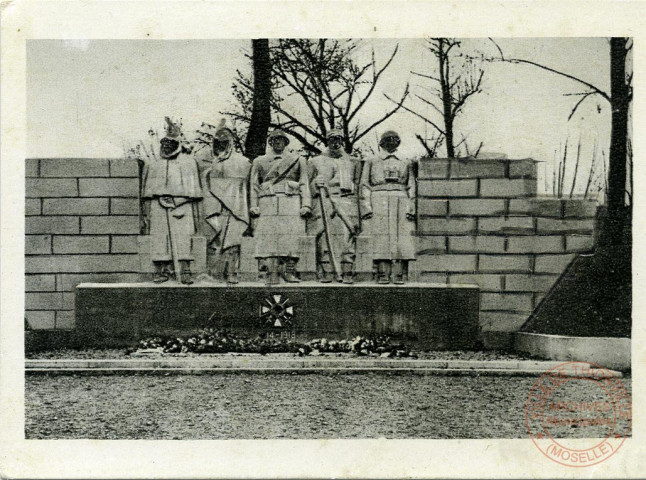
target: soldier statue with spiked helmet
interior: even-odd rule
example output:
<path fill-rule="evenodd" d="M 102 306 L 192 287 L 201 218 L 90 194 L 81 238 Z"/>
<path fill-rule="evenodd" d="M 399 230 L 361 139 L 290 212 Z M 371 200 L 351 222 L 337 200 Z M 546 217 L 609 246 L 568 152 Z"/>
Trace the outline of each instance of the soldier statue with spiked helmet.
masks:
<path fill-rule="evenodd" d="M 407 280 L 409 262 L 416 260 L 412 232 L 416 215 L 416 203 L 417 185 L 413 162 L 396 153 L 401 141 L 397 132 L 387 131 L 381 137 L 379 145 L 380 153 L 367 162 L 362 173 L 361 186 L 370 192 L 370 199 L 366 206 L 365 216 L 371 219 L 365 222 L 364 231 L 373 238 L 373 259 L 376 269 L 377 283 L 386 284 L 392 281 L 396 284 L 403 284 Z"/>
<path fill-rule="evenodd" d="M 360 204 L 363 200 L 359 197 L 358 186 L 360 178 L 361 164 L 360 160 L 346 153 L 344 149 L 344 136 L 342 130 L 334 129 L 327 133 L 327 149 L 320 155 L 309 160 L 309 168 L 313 201 L 313 212 L 308 222 L 308 234 L 316 236 L 316 257 L 318 278 L 323 283 L 332 282 L 332 274 L 340 281 L 347 284 L 354 283 L 354 265 L 356 257 L 356 239 L 360 232 Z"/>
<path fill-rule="evenodd" d="M 193 284 L 190 264 L 193 259 L 191 248 L 191 239 L 196 229 L 193 205 L 202 198 L 202 193 L 197 165 L 192 155 L 192 148 L 185 140 L 181 130 L 181 122 L 165 117 L 165 135 L 160 141 L 158 154 L 153 150 L 151 154 L 139 159 L 143 162 L 141 196 L 142 200 L 150 200 L 150 221 L 151 255 L 155 270 L 153 280 L 158 283 L 168 281 L 172 274 L 183 284 Z"/>
<path fill-rule="evenodd" d="M 212 136 L 212 164 L 203 172 L 204 186 L 204 199 L 202 207 L 205 225 L 204 232 L 207 239 L 207 268 L 211 277 L 222 276 L 230 285 L 239 283 L 241 245 L 243 236 L 249 227 L 248 190 L 247 186 L 251 163 L 247 158 L 235 151 L 233 133 L 227 126 L 223 119 Z"/>
<path fill-rule="evenodd" d="M 254 234 L 256 241 L 255 257 L 258 259 L 260 276 L 264 278 L 267 284 L 278 284 L 280 273 L 286 282 L 300 282 L 296 268 L 300 255 L 300 237 L 305 235 L 305 218 L 311 214 L 311 197 L 305 159 L 286 151 L 289 140 L 285 133 L 275 129 L 269 136 L 270 151 L 266 154 L 256 158 L 253 162 L 250 175 L 250 216 L 256 219 Z"/>

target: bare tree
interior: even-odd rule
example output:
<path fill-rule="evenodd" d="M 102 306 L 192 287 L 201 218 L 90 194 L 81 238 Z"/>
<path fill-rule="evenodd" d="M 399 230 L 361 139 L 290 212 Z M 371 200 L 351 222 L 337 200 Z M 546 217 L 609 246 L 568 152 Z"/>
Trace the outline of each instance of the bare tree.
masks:
<path fill-rule="evenodd" d="M 624 37 L 613 37 L 609 39 L 610 67 L 610 94 L 594 85 L 573 75 L 530 60 L 513 58 L 506 58 L 501 48 L 492 40 L 496 46 L 500 55 L 496 60 L 517 64 L 526 64 L 569 79 L 583 87 L 583 91 L 572 94 L 581 97 L 574 105 L 567 120 L 571 119 L 576 111 L 586 99 L 595 96 L 601 97 L 609 103 L 611 110 L 611 135 L 609 153 L 609 164 L 607 176 L 607 201 L 608 209 L 607 226 L 604 238 L 612 245 L 617 245 L 623 242 L 625 227 L 630 228 L 630 220 L 632 216 L 632 204 L 626 205 L 627 192 L 628 154 L 628 127 L 630 107 L 633 98 L 632 79 L 632 68 L 627 68 L 627 61 L 633 45 L 632 39 Z"/>
<path fill-rule="evenodd" d="M 358 42 L 351 40 L 321 39 L 316 40 L 302 39 L 280 39 L 270 48 L 272 85 L 270 103 L 272 111 L 271 127 L 283 129 L 301 142 L 306 150 L 319 154 L 318 144 L 325 143 L 327 131 L 334 128 L 342 129 L 346 138 L 345 151 L 352 152 L 359 141 L 398 111 L 408 95 L 408 83 L 394 106 L 379 117 L 363 126 L 360 120 L 360 114 L 375 91 L 383 74 L 391 64 L 398 51 L 396 46 L 383 66 L 378 66 L 373 50 L 370 60 L 358 61 Z M 237 101 L 237 109 L 223 113 L 244 124 L 251 122 L 250 102 L 254 87 L 250 77 L 239 71 L 232 88 Z"/>
<path fill-rule="evenodd" d="M 410 72 L 419 77 L 430 80 L 432 87 L 425 89 L 431 96 L 416 94 L 415 96 L 424 104 L 431 107 L 441 117 L 441 121 L 435 121 L 411 108 L 404 106 L 405 110 L 411 113 L 433 127 L 444 139 L 447 156 L 451 158 L 455 157 L 459 146 L 464 145 L 467 155 L 477 155 L 482 145 L 471 152 L 468 147 L 464 135 L 460 142 L 456 144 L 454 124 L 456 119 L 463 109 L 468 99 L 482 91 L 482 84 L 484 76 L 484 70 L 478 66 L 475 59 L 464 56 L 460 51 L 461 42 L 452 38 L 428 38 L 427 43 L 427 48 L 437 61 L 437 69 L 432 73 Z"/>

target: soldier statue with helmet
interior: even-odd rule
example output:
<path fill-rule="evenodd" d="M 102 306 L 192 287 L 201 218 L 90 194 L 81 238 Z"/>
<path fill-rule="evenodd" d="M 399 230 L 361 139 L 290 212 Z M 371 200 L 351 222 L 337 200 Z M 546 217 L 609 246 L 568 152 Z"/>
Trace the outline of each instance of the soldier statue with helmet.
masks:
<path fill-rule="evenodd" d="M 318 279 L 323 283 L 332 282 L 332 273 L 346 284 L 354 283 L 354 265 L 356 257 L 356 239 L 360 232 L 360 201 L 364 201 L 359 195 L 358 186 L 360 178 L 361 164 L 360 160 L 346 153 L 344 149 L 344 136 L 342 130 L 334 129 L 327 133 L 327 149 L 320 155 L 309 160 L 309 167 L 313 200 L 313 212 L 308 222 L 308 233 L 316 237 L 316 258 Z M 336 255 L 340 255 L 340 261 Z"/>
<path fill-rule="evenodd" d="M 284 281 L 292 283 L 300 281 L 296 268 L 300 255 L 300 237 L 305 235 L 305 218 L 311 214 L 311 197 L 305 159 L 286 151 L 289 140 L 285 133 L 275 129 L 269 136 L 270 151 L 254 160 L 252 166 L 250 176 L 250 216 L 255 219 L 254 236 L 256 240 L 255 258 L 258 259 L 260 276 L 264 278 L 267 284 L 277 284 L 281 275 Z"/>
<path fill-rule="evenodd" d="M 222 120 L 212 136 L 212 163 L 203 173 L 203 182 L 204 198 L 202 208 L 205 225 L 203 229 L 207 240 L 207 269 L 211 277 L 222 276 L 228 284 L 239 284 L 241 244 L 243 236 L 249 228 L 248 190 L 247 186 L 251 163 L 247 158 L 235 151 L 233 133 Z"/>
<path fill-rule="evenodd" d="M 150 210 L 149 219 L 150 223 L 151 255 L 154 268 L 153 282 L 160 283 L 169 280 L 173 274 L 177 280 L 184 284 L 193 284 L 190 263 L 194 260 L 191 250 L 191 237 L 195 234 L 196 228 L 193 205 L 203 197 L 197 165 L 192 155 L 192 148 L 185 140 L 181 130 L 181 122 L 165 117 L 165 136 L 160 140 L 159 153 L 137 157 L 143 164 L 141 183 L 141 199 L 150 201 Z"/>
<path fill-rule="evenodd" d="M 377 283 L 382 284 L 394 283 L 403 284 L 407 280 L 409 262 L 415 260 L 415 251 L 412 233 L 416 216 L 416 206 L 417 184 L 413 162 L 396 153 L 401 141 L 397 132 L 387 131 L 381 137 L 379 145 L 380 150 L 379 154 L 367 162 L 362 173 L 361 186 L 371 192 L 364 213 L 370 220 L 365 222 L 364 232 L 373 238 L 373 259 L 376 269 Z"/>

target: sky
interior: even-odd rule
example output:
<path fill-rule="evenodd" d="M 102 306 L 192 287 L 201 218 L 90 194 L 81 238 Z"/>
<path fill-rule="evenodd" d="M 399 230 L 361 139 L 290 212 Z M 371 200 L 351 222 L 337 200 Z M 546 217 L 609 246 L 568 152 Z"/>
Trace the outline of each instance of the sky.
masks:
<path fill-rule="evenodd" d="M 203 121 L 215 124 L 234 103 L 231 87 L 237 69 L 247 73 L 251 67 L 244 53 L 250 50 L 250 40 L 29 40 L 27 44 L 27 152 L 29 157 L 120 157 L 125 146 L 132 146 L 144 138 L 149 128 L 162 130 L 164 115 L 182 117 L 186 135 L 190 138 Z M 602 150 L 607 154 L 610 129 L 609 103 L 597 96 L 588 98 L 569 122 L 568 115 L 578 98 L 564 94 L 586 91 L 573 81 L 530 66 L 487 61 L 483 66 L 485 71 L 483 92 L 471 98 L 456 121 L 456 130 L 467 137 L 471 145 L 484 144 L 482 151 L 503 154 L 510 158 L 533 158 L 539 161 L 539 191 L 551 191 L 552 171 L 567 138 L 571 155 L 565 184 L 569 192 L 577 145 L 581 138 L 581 167 L 576 192 L 582 193 L 596 142 L 600 163 Z M 428 80 L 412 75 L 411 71 L 432 73 L 435 64 L 422 39 L 363 40 L 358 55 L 368 57 L 374 48 L 377 63 L 382 65 L 397 44 L 400 50 L 358 119 L 363 124 L 370 124 L 392 105 L 383 94 L 399 97 L 409 81 L 412 94 L 405 105 L 438 121 L 431 109 L 416 99 L 415 94 L 427 96 Z M 495 39 L 507 58 L 521 58 L 538 62 L 581 78 L 605 91 L 609 91 L 609 46 L 605 38 Z M 374 149 L 379 133 L 395 128 L 402 136 L 401 153 L 417 157 L 424 152 L 414 134 L 431 135 L 434 129 L 403 109 L 365 138 Z M 465 52 L 479 52 L 492 57 L 499 55 L 495 44 L 487 39 L 467 39 L 462 42 Z"/>

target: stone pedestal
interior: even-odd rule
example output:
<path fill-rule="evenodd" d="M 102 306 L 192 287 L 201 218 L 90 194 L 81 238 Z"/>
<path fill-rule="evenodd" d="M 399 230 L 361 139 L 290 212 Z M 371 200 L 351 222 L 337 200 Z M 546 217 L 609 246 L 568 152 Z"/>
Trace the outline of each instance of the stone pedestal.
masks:
<path fill-rule="evenodd" d="M 478 313 L 478 288 L 474 286 L 453 286 L 415 283 L 402 286 L 365 284 L 351 285 L 307 283 L 278 285 L 271 287 L 251 283 L 234 286 L 204 283 L 187 286 L 169 282 L 164 284 L 79 284 L 76 293 L 76 330 L 85 345 L 104 346 L 130 346 L 146 336 L 193 333 L 203 327 L 224 328 L 251 336 L 262 332 L 306 342 L 315 338 L 343 339 L 361 335 L 389 335 L 413 347 L 426 350 L 475 349 L 479 336 Z"/>

